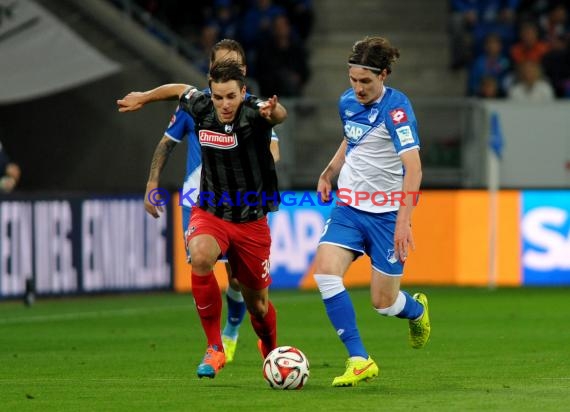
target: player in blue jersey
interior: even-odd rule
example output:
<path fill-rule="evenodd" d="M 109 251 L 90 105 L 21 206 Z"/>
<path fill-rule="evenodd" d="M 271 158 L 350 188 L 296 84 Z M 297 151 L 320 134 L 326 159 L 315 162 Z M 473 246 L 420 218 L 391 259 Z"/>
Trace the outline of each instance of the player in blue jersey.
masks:
<path fill-rule="evenodd" d="M 332 386 L 356 386 L 360 381 L 370 379 L 378 375 L 380 370 L 365 348 L 359 334 L 352 302 L 343 284 L 343 276 L 354 259 L 365 253 L 371 257 L 372 269 L 370 286 L 372 304 L 378 313 L 385 316 L 394 316 L 409 320 L 410 343 L 413 348 L 421 348 L 428 342 L 430 331 L 427 298 L 422 292 L 411 296 L 399 287 L 409 247 L 414 247 L 411 225 L 412 213 L 417 200 L 422 175 L 416 119 L 409 100 L 403 93 L 384 84 L 400 52 L 382 37 L 368 37 L 355 43 L 348 61 L 351 87 L 339 99 L 339 112 L 344 129 L 344 139 L 336 153 L 319 178 L 318 189 L 324 201 L 328 201 L 332 195 L 332 179 L 338 175 L 339 198 L 344 202 L 333 209 L 324 229 L 315 258 L 315 279 L 322 296 L 328 317 L 348 352 L 345 373 L 333 379 Z"/>
<path fill-rule="evenodd" d="M 171 119 L 162 139 L 157 146 L 151 165 L 151 170 L 145 196 L 145 208 L 153 217 L 158 217 L 159 206 L 152 203 L 148 193 L 157 188 L 160 176 L 160 172 L 166 163 L 170 150 L 187 137 L 187 149 L 186 173 L 181 194 L 191 194 L 182 198 L 182 221 L 184 237 L 186 239 L 190 221 L 192 202 L 196 203 L 200 185 L 200 179 L 202 162 L 200 145 L 195 133 L 195 126 L 193 118 L 184 110 L 177 108 Z M 226 362 L 231 362 L 234 358 L 239 332 L 239 328 L 244 318 L 246 306 L 239 287 L 239 282 L 233 277 L 229 263 L 224 259 L 227 273 L 229 286 L 226 292 L 227 312 L 226 322 L 222 334 L 222 340 L 226 356 Z M 246 70 L 244 50 L 236 40 L 225 39 L 218 42 L 212 49 L 210 57 L 210 66 L 220 60 L 235 60 L 242 66 L 245 74 Z M 270 150 L 276 163 L 279 159 L 279 153 L 278 138 L 273 130 L 271 139 Z M 190 262 L 190 255 L 187 247 L 188 262 Z"/>

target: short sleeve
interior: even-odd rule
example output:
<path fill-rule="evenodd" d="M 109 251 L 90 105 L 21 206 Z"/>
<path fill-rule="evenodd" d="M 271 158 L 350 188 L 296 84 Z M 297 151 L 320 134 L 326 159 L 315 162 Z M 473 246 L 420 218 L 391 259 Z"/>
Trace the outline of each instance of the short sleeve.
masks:
<path fill-rule="evenodd" d="M 386 127 L 394 144 L 396 152 L 399 155 L 409 150 L 419 148 L 420 144 L 417 128 L 417 124 L 415 116 L 409 100 L 405 99 L 392 106 L 388 110 L 386 120 Z"/>
<path fill-rule="evenodd" d="M 182 141 L 189 132 L 191 132 L 194 127 L 194 122 L 192 118 L 186 111 L 182 110 L 179 105 L 177 109 L 173 114 L 171 118 L 168 126 L 164 134 L 171 139 L 176 142 Z"/>
<path fill-rule="evenodd" d="M 205 114 L 211 103 L 210 97 L 203 92 L 200 91 L 194 87 L 190 87 L 181 95 L 180 101 L 179 108 L 183 110 L 189 114 L 193 119 L 197 119 Z"/>

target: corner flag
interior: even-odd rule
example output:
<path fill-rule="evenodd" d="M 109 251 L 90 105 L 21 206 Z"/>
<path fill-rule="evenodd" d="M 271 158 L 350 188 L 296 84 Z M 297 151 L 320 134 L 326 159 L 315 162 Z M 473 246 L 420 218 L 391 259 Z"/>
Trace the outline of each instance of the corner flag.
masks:
<path fill-rule="evenodd" d="M 490 147 L 498 158 L 501 159 L 504 145 L 504 141 L 503 134 L 501 128 L 499 115 L 494 111 L 491 116 L 489 144 Z"/>

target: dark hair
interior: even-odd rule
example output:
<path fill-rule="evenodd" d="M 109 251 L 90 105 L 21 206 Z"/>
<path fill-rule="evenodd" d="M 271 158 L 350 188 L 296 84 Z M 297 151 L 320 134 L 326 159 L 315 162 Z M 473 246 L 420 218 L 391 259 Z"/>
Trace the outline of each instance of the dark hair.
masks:
<path fill-rule="evenodd" d="M 358 41 L 354 44 L 350 55 L 348 61 L 349 64 L 354 64 L 377 68 L 377 70 L 370 70 L 379 75 L 385 68 L 387 73 L 391 74 L 391 64 L 395 62 L 400 56 L 399 50 L 391 46 L 388 40 L 384 38 L 371 36 Z"/>
<path fill-rule="evenodd" d="M 240 89 L 245 85 L 245 77 L 243 73 L 242 67 L 239 63 L 234 60 L 222 60 L 217 62 L 211 67 L 209 75 L 209 83 L 215 82 L 218 83 L 225 83 L 234 80 L 238 82 Z"/>
<path fill-rule="evenodd" d="M 246 66 L 246 56 L 243 48 L 240 43 L 232 39 L 222 39 L 216 43 L 213 47 L 211 51 L 210 58 L 210 65 L 213 65 L 215 61 L 215 56 L 217 51 L 221 50 L 225 50 L 229 53 L 230 52 L 236 52 L 241 58 L 241 64 Z"/>

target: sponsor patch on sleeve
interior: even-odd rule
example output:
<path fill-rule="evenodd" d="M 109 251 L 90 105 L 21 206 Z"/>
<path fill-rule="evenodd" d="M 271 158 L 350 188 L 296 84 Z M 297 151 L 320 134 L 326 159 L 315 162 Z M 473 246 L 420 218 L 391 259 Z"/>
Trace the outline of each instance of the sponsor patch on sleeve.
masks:
<path fill-rule="evenodd" d="M 399 139 L 401 145 L 403 146 L 414 143 L 414 139 L 410 126 L 407 125 L 396 129 L 396 132 Z"/>
<path fill-rule="evenodd" d="M 404 110 L 400 108 L 388 112 L 391 117 L 394 125 L 398 125 L 398 124 L 407 122 L 408 120 L 407 116 Z"/>

